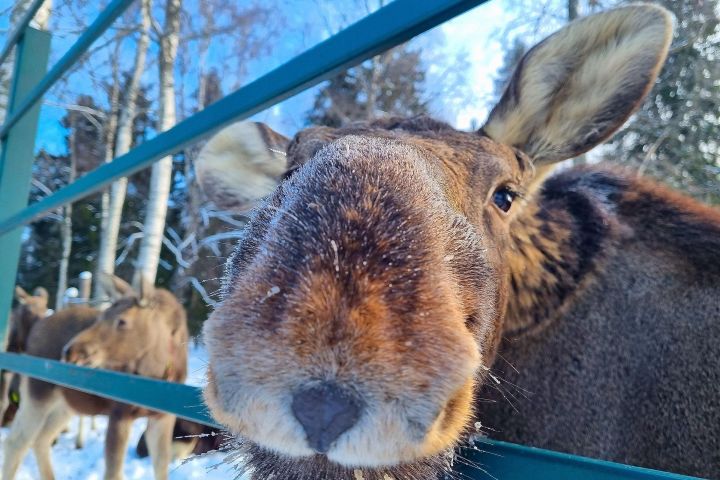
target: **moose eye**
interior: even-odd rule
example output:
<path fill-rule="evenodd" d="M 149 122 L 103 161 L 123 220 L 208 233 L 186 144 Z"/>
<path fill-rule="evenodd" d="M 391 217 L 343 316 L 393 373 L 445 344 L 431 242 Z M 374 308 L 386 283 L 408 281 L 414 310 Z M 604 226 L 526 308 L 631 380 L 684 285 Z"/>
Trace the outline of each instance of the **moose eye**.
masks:
<path fill-rule="evenodd" d="M 504 212 L 508 212 L 510 209 L 514 200 L 517 196 L 517 193 L 513 191 L 508 187 L 502 187 L 494 192 L 493 200 L 497 207 Z"/>
<path fill-rule="evenodd" d="M 121 329 L 126 329 L 128 324 L 127 325 L 127 320 L 121 318 L 117 320 L 116 325 L 117 328 L 123 330 Z"/>

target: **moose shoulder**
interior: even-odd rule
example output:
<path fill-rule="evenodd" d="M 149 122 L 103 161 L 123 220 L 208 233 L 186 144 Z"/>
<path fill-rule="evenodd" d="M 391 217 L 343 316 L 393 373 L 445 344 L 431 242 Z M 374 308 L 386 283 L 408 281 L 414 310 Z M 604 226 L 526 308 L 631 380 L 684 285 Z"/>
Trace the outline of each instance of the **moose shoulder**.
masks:
<path fill-rule="evenodd" d="M 242 211 L 255 206 L 238 248 L 227 264 L 223 300 L 203 328 L 210 356 L 206 399 L 215 416 L 235 434 L 252 478 L 362 478 L 366 480 L 430 478 L 448 469 L 453 448 L 465 442 L 476 421 L 492 428 L 496 436 L 535 445 L 697 475 L 718 472 L 718 310 L 720 306 L 719 213 L 628 172 L 597 165 L 545 177 L 552 164 L 590 150 L 619 128 L 649 92 L 665 59 L 672 34 L 671 18 L 663 8 L 643 4 L 624 7 L 577 20 L 531 49 L 521 61 L 498 105 L 478 132 L 461 132 L 429 118 L 387 119 L 335 129 L 318 127 L 302 130 L 290 141 L 261 124 L 235 124 L 218 133 L 201 152 L 197 174 L 205 190 L 219 206 Z M 490 396 L 499 400 L 495 405 L 480 401 Z"/>

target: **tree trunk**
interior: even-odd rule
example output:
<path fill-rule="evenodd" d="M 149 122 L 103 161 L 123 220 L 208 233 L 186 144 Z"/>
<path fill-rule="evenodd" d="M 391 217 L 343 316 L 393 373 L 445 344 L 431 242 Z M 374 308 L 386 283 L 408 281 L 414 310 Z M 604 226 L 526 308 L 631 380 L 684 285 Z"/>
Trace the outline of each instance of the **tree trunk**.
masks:
<path fill-rule="evenodd" d="M 172 157 L 168 156 L 155 163 L 152 168 L 150 184 L 150 190 L 143 230 L 144 234 L 141 242 L 134 282 L 138 283 L 140 275 L 144 275 L 149 281 L 154 282 L 156 277 L 163 237 L 172 173 Z M 177 53 L 180 25 L 181 0 L 167 0 L 165 6 L 165 27 L 160 38 L 159 72 L 160 78 L 159 107 L 160 112 L 158 131 L 165 131 L 174 126 L 176 122 L 174 66 Z"/>
<path fill-rule="evenodd" d="M 56 295 L 55 310 L 58 311 L 63 307 L 63 300 L 65 291 L 67 287 L 68 270 L 72 244 L 72 214 L 73 208 L 72 204 L 68 204 L 63 207 L 63 218 L 60 231 L 61 241 L 61 257 L 59 265 L 58 283 Z M 69 143 L 69 167 L 68 184 L 72 183 L 75 179 L 76 175 L 76 149 L 77 113 L 71 113 L 72 119 Z"/>
<path fill-rule="evenodd" d="M 31 23 L 32 27 L 42 30 L 47 30 L 48 28 L 50 16 L 52 8 L 52 0 L 45 0 L 42 5 L 38 10 L 35 15 Z"/>
<path fill-rule="evenodd" d="M 110 91 L 110 111 L 104 127 L 105 132 L 104 143 L 104 159 L 105 163 L 109 163 L 113 160 L 114 154 L 114 147 L 116 135 L 119 112 L 119 104 L 120 82 L 118 66 L 120 42 L 117 42 L 113 56 L 112 85 Z M 95 280 L 93 283 L 93 291 L 92 298 L 96 301 L 101 300 L 105 295 L 102 284 L 99 280 L 107 266 L 107 261 L 108 257 L 112 257 L 114 262 L 114 254 L 109 253 L 108 236 L 108 223 L 110 204 L 110 188 L 104 188 L 101 194 L 100 242 L 96 265 Z"/>
<path fill-rule="evenodd" d="M 113 69 L 113 82 L 110 92 L 110 98 L 111 110 L 106 121 L 104 128 L 105 132 L 104 141 L 104 159 L 105 163 L 109 163 L 113 160 L 114 146 L 119 112 L 118 107 L 120 85 L 119 84 L 119 75 L 117 69 L 117 62 L 114 62 Z M 96 265 L 95 279 L 99 279 L 101 274 L 105 271 L 108 257 L 114 257 L 114 255 L 108 253 L 108 223 L 110 204 L 110 188 L 104 188 L 101 194 L 100 242 Z M 103 298 L 105 294 L 100 281 L 95 281 L 93 284 L 93 291 L 92 298 L 97 301 Z M 119 49 L 117 47 L 113 58 L 117 61 Z"/>
<path fill-rule="evenodd" d="M 144 71 L 149 41 L 150 15 L 150 0 L 142 0 L 141 5 L 141 14 L 140 34 L 136 47 L 133 70 L 125 89 L 125 95 L 123 103 L 118 112 L 117 133 L 115 137 L 115 158 L 123 155 L 130 150 L 132 143 L 133 124 L 136 113 L 136 103 L 141 78 Z M 127 190 L 127 178 L 121 178 L 112 184 L 107 209 L 107 216 L 101 238 L 98 256 L 96 278 L 105 273 L 110 274 L 114 273 L 116 253 L 122 212 Z M 97 299 L 103 295 L 99 281 L 96 281 L 94 295 Z M 112 152 L 112 142 L 106 150 L 106 161 L 112 161 L 113 154 L 108 156 L 108 152 Z M 119 89 L 119 78 L 116 83 Z"/>
<path fill-rule="evenodd" d="M 0 126 L 5 121 L 7 105 L 8 106 L 10 82 L 13 73 L 14 63 L 14 52 L 13 50 L 0 67 Z M 42 30 L 47 30 L 52 6 L 52 0 L 46 0 L 36 13 L 30 26 Z M 33 0 L 16 0 L 14 5 L 11 10 L 8 33 L 12 32 L 21 18 L 31 4 Z"/>
<path fill-rule="evenodd" d="M 568 21 L 572 21 L 578 17 L 578 0 L 568 0 Z"/>
<path fill-rule="evenodd" d="M 198 151 L 197 147 L 191 147 L 184 150 L 184 175 L 187 186 L 187 203 L 183 212 L 182 221 L 184 235 L 195 235 L 195 239 L 204 237 L 203 226 L 200 220 L 200 211 L 201 201 L 199 189 L 194 174 L 194 164 Z M 206 106 L 207 76 L 205 70 L 210 42 L 209 26 L 212 21 L 212 15 L 206 5 L 201 5 L 201 11 L 206 20 L 203 29 L 203 35 L 198 44 L 198 83 L 196 112 L 203 110 Z M 184 266 L 178 265 L 171 280 L 170 287 L 176 294 L 187 287 L 187 278 L 190 273 Z M 196 254 L 197 239 L 186 250 L 190 250 L 189 268 L 191 271 L 197 259 Z M 182 248 L 180 252 L 184 256 L 185 252 Z"/>

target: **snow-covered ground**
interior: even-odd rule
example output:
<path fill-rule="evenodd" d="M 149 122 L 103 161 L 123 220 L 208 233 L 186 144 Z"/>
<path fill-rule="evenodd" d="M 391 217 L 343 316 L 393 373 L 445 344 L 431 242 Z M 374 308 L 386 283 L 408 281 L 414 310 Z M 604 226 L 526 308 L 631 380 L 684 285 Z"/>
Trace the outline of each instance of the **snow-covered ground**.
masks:
<path fill-rule="evenodd" d="M 103 447 L 107 421 L 107 417 L 96 417 L 97 430 L 91 432 L 89 419 L 85 418 L 86 441 L 83 449 L 77 450 L 74 444 L 79 421 L 75 417 L 71 422 L 69 431 L 61 435 L 58 441 L 52 450 L 52 460 L 56 478 L 60 480 L 99 480 L 103 479 L 104 465 Z M 223 480 L 233 479 L 237 473 L 221 462 L 225 454 L 213 453 L 181 462 L 177 460 L 170 465 L 170 480 L 188 480 L 192 479 Z M 153 478 L 151 462 L 149 458 L 141 459 L 136 456 L 135 449 L 138 440 L 145 428 L 146 419 L 139 419 L 134 423 L 129 442 L 124 468 L 125 480 L 144 480 Z M 204 374 L 207 362 L 207 356 L 203 348 L 190 345 L 189 377 L 186 383 L 201 387 L 204 383 Z M 16 480 L 36 480 L 39 476 L 34 456 L 30 451 L 23 461 Z M 7 429 L 0 429 L 0 435 L 3 441 L 8 433 Z M 0 447 L 0 459 L 3 453 Z"/>

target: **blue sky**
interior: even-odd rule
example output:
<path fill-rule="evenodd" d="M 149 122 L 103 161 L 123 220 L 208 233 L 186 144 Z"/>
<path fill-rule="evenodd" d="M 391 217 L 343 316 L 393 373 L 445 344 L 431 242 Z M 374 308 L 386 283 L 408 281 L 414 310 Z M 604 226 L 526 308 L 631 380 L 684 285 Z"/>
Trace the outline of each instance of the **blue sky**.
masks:
<path fill-rule="evenodd" d="M 494 75 L 502 62 L 503 44 L 507 43 L 507 27 L 518 20 L 517 3 L 509 0 L 492 0 L 414 39 L 413 44 L 422 49 L 428 75 L 427 93 L 430 97 L 430 113 L 460 128 L 468 129 L 473 122 L 483 123 L 490 106 Z M 206 66 L 218 69 L 223 79 L 224 94 L 255 79 L 327 37 L 336 29 L 365 15 L 366 11 L 349 11 L 336 8 L 338 4 L 321 0 L 291 0 L 282 2 L 283 19 L 270 17 L 269 25 L 257 25 L 258 32 L 273 28 L 277 31 L 270 39 L 271 50 L 260 58 L 238 65 L 232 54 L 234 46 L 225 38 L 214 39 L 211 45 Z M 62 153 L 65 149 L 65 130 L 59 122 L 66 112 L 62 105 L 74 102 L 78 94 L 89 94 L 101 101 L 106 97 L 100 83 L 109 73 L 108 56 L 111 50 L 104 48 L 94 52 L 79 70 L 70 73 L 46 97 L 41 113 L 40 130 L 36 146 L 54 153 Z M 106 2 L 71 2 L 81 5 L 73 11 L 56 0 L 57 7 L 51 15 L 52 45 L 51 64 L 58 60 L 77 38 L 83 23 L 91 23 Z M 304 127 L 304 114 L 310 108 L 316 89 L 311 89 L 257 115 L 253 119 L 266 122 L 287 136 Z M 176 69 L 178 88 L 183 89 L 186 103 L 192 103 L 191 95 L 197 86 L 196 41 L 181 46 L 187 53 L 184 64 Z M 441 81 L 457 66 L 464 69 L 464 96 L 455 98 L 442 91 Z M 157 87 L 156 45 L 152 45 L 143 81 L 149 88 L 150 97 L 155 99 Z M 128 38 L 122 45 L 120 60 L 122 68 L 130 67 L 134 52 L 134 38 Z M 0 16 L 0 42 L 4 41 L 9 21 L 7 16 Z M 133 14 L 132 10 L 114 24 L 115 28 L 132 23 Z M 185 5 L 192 18 L 198 5 L 197 0 L 186 0 Z M 115 32 L 111 31 L 95 43 L 94 49 L 106 42 Z M 456 59 L 464 56 L 469 65 L 457 63 Z M 239 75 L 240 66 L 245 74 Z"/>

